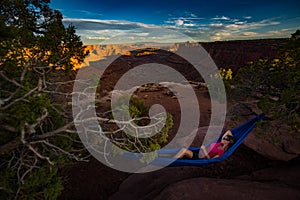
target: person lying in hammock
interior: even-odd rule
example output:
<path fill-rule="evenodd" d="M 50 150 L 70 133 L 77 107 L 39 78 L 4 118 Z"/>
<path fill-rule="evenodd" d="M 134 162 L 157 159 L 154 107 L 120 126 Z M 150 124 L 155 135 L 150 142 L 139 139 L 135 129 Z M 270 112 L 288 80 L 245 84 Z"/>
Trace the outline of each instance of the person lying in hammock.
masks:
<path fill-rule="evenodd" d="M 188 149 L 184 148 L 182 149 L 176 154 L 175 158 L 181 158 L 186 157 L 192 159 L 205 159 L 216 158 L 222 156 L 225 152 L 228 149 L 234 144 L 235 140 L 235 139 L 231 131 L 229 129 L 222 137 L 221 141 L 220 142 L 212 143 L 207 149 L 203 144 L 201 147 L 200 151 L 196 152 L 194 152 Z"/>

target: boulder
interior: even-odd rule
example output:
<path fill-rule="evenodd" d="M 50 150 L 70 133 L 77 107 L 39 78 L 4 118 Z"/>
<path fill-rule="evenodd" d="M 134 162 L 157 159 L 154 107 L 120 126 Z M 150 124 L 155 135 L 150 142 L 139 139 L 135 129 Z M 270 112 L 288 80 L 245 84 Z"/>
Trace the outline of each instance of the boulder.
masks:
<path fill-rule="evenodd" d="M 297 157 L 300 155 L 300 138 L 295 136 L 289 132 L 288 128 L 282 122 L 273 120 L 274 121 L 268 121 L 268 127 L 256 127 L 246 138 L 243 143 L 247 147 L 269 159 L 283 161 L 287 161 Z M 230 105 L 229 113 L 226 119 L 226 125 L 232 128 L 249 119 L 262 112 L 257 106 L 257 101 L 249 101 L 247 102 L 243 102 Z M 270 132 L 265 132 L 266 129 Z"/>
<path fill-rule="evenodd" d="M 238 180 L 226 179 L 204 178 L 194 178 L 174 183 L 165 188 L 154 200 L 161 200 L 165 199 L 172 200 L 179 200 L 208 199 L 212 200 L 227 199 L 241 199 L 245 200 L 260 199 L 270 199 L 274 200 L 289 199 L 300 199 L 300 191 L 293 188 L 289 188 L 284 186 L 258 182 Z"/>
<path fill-rule="evenodd" d="M 245 145 L 251 149 L 264 156 L 270 159 L 283 161 L 287 161 L 297 157 L 299 155 L 299 151 L 297 151 L 297 145 L 300 146 L 300 141 L 295 141 L 296 139 L 291 138 L 287 136 L 282 135 L 278 142 L 274 144 L 274 139 L 272 142 L 272 138 L 263 138 L 259 137 L 255 132 L 253 134 L 249 134 L 247 138 L 244 141 L 244 145 Z M 287 152 L 285 149 L 285 145 L 288 150 Z"/>
<path fill-rule="evenodd" d="M 288 187 L 299 189 L 300 187 L 300 175 L 299 170 L 300 172 L 300 165 L 298 160 L 298 164 L 277 167 L 273 167 L 260 170 L 252 172 L 250 175 L 245 175 L 236 177 L 237 179 L 242 180 L 253 181 L 267 183 L 279 184 L 285 186 L 290 186 Z"/>
<path fill-rule="evenodd" d="M 228 165 L 210 165 L 213 167 L 183 167 L 165 168 L 158 171 L 142 174 L 134 174 L 128 177 L 120 186 L 118 192 L 111 196 L 109 200 L 120 199 L 154 199 L 158 200 L 163 199 L 176 200 L 189 199 L 241 199 L 245 200 L 252 199 L 300 199 L 300 173 L 299 175 L 300 165 L 298 161 L 298 164 L 268 168 L 252 172 L 247 175 L 240 175 L 229 178 L 217 178 L 227 171 L 231 171 L 242 170 L 237 166 L 232 166 L 227 169 Z M 215 169 L 223 169 L 218 171 Z"/>

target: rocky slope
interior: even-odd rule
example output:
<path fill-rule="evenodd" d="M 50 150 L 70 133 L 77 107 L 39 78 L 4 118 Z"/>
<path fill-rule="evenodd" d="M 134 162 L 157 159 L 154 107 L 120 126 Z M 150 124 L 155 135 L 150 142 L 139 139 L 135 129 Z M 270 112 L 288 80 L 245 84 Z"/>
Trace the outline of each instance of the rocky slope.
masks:
<path fill-rule="evenodd" d="M 230 41 L 225 41 L 205 43 L 201 43 L 202 45 L 210 55 L 213 59 L 218 67 L 227 68 L 231 68 L 235 74 L 237 72 L 238 68 L 242 67 L 248 62 L 255 61 L 259 59 L 272 59 L 276 57 L 278 53 L 278 49 L 287 43 L 288 39 L 262 39 L 260 40 L 252 40 Z"/>

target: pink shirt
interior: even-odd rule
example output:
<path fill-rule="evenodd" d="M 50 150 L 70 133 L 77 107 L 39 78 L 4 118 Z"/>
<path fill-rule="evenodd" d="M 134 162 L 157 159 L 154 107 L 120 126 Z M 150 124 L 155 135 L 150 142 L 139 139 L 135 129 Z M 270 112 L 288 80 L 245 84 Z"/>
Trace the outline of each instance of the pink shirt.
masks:
<path fill-rule="evenodd" d="M 220 142 L 216 143 L 214 143 L 210 144 L 209 148 L 207 148 L 207 152 L 211 159 L 212 158 L 216 156 L 216 155 L 221 156 L 225 153 L 224 149 L 222 147 L 222 143 Z M 200 152 L 199 152 L 201 157 L 205 157 L 205 155 L 203 151 L 204 150 L 200 150 Z"/>

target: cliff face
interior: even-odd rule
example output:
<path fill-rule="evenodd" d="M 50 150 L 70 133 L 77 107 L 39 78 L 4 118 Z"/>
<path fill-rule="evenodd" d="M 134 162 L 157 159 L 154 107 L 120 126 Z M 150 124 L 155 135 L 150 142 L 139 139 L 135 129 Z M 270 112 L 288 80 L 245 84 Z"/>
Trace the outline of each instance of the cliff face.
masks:
<path fill-rule="evenodd" d="M 246 40 L 232 41 L 210 42 L 199 42 L 209 54 L 212 58 L 217 66 L 217 67 L 221 67 L 226 69 L 231 68 L 235 74 L 238 68 L 242 67 L 246 64 L 251 61 L 255 61 L 259 59 L 275 59 L 278 55 L 278 49 L 283 46 L 287 43 L 288 39 L 263 39 L 259 40 Z M 170 50 L 176 53 L 180 48 L 185 47 L 192 47 L 198 44 L 191 42 L 187 42 L 185 43 L 178 43 L 171 47 Z"/>
<path fill-rule="evenodd" d="M 86 50 L 90 51 L 89 52 L 89 54 L 85 59 L 85 60 L 80 67 L 79 65 L 78 68 L 82 67 L 89 66 L 89 62 L 93 62 L 105 59 L 105 57 L 110 56 L 116 55 L 121 54 L 119 55 L 124 55 L 128 54 L 130 48 L 131 50 L 132 46 L 128 45 L 116 45 L 112 44 L 110 45 L 87 45 Z"/>
<path fill-rule="evenodd" d="M 106 57 L 118 55 L 131 55 L 130 51 L 137 49 L 143 49 L 153 47 L 153 45 L 149 44 L 136 44 L 138 45 L 132 44 L 107 44 L 105 45 L 87 45 L 85 49 L 89 51 L 89 54 L 85 59 L 81 66 L 76 66 L 75 68 L 85 67 L 90 65 L 90 62 L 95 62 L 100 61 L 106 58 Z M 159 48 L 159 47 L 160 46 L 156 47 Z"/>
<path fill-rule="evenodd" d="M 266 59 L 264 58 L 271 59 L 276 58 L 278 54 L 278 49 L 287 43 L 288 39 L 265 39 L 261 40 L 254 40 L 228 41 L 216 42 L 200 43 L 213 59 L 217 67 L 221 67 L 226 69 L 230 67 L 235 74 L 238 69 L 243 66 L 250 61 L 255 61 L 261 58 Z M 90 52 L 82 65 L 77 67 L 77 68 L 86 66 L 90 66 L 90 62 L 96 62 L 105 59 L 105 57 L 116 55 L 131 55 L 130 51 L 133 49 L 143 49 L 148 48 L 153 46 L 151 44 L 135 45 L 126 45 L 113 44 L 109 45 L 88 45 L 86 49 Z M 187 47 L 191 47 L 197 45 L 197 43 L 185 42 L 187 43 L 179 43 L 172 45 L 164 46 L 164 49 L 168 49 L 175 53 L 183 46 Z M 156 48 L 160 48 L 157 45 Z M 145 54 L 144 57 L 148 55 Z"/>
<path fill-rule="evenodd" d="M 229 41 L 206 43 L 201 43 L 202 45 L 210 55 L 218 67 L 227 68 L 231 68 L 234 74 L 237 72 L 238 68 L 245 66 L 246 62 L 255 61 L 259 59 L 275 59 L 278 55 L 278 49 L 283 46 L 287 43 L 288 39 L 265 39 L 263 40 L 255 40 L 233 41 Z"/>

